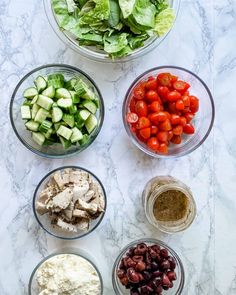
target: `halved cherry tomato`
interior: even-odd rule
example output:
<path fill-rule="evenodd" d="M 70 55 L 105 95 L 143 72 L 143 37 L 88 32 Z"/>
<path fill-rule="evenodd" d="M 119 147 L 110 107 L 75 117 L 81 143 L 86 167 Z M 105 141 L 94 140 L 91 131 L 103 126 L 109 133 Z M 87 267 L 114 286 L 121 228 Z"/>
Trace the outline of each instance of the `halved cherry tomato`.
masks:
<path fill-rule="evenodd" d="M 171 82 L 174 83 L 178 80 L 178 77 L 173 75 L 171 75 Z"/>
<path fill-rule="evenodd" d="M 158 127 L 157 127 L 153 125 L 152 127 L 151 125 L 151 133 L 152 135 L 156 135 L 158 131 Z"/>
<path fill-rule="evenodd" d="M 140 135 L 144 138 L 146 139 L 150 138 L 151 134 L 151 128 L 149 127 L 145 128 L 144 128 L 140 130 Z"/>
<path fill-rule="evenodd" d="M 149 108 L 151 111 L 156 112 L 160 112 L 162 108 L 162 107 L 159 101 L 154 101 L 150 104 Z"/>
<path fill-rule="evenodd" d="M 131 112 L 135 112 L 135 109 L 136 101 L 134 97 L 132 97 L 130 101 L 130 103 L 129 107 Z"/>
<path fill-rule="evenodd" d="M 182 116 L 181 118 L 180 116 L 180 124 L 181 126 L 185 126 L 187 123 L 187 122 L 186 118 Z"/>
<path fill-rule="evenodd" d="M 168 109 L 171 114 L 176 114 L 177 110 L 176 109 L 176 103 L 175 102 L 171 102 L 169 103 L 168 104 Z"/>
<path fill-rule="evenodd" d="M 168 131 L 168 140 L 171 140 L 174 135 L 172 130 Z"/>
<path fill-rule="evenodd" d="M 181 99 L 182 99 L 183 102 L 185 107 L 189 107 L 190 105 L 190 97 L 186 95 L 183 95 Z"/>
<path fill-rule="evenodd" d="M 159 143 L 156 137 L 150 137 L 152 138 L 148 139 L 147 144 L 149 148 L 155 151 L 157 151 L 158 147 L 159 147 Z"/>
<path fill-rule="evenodd" d="M 159 122 L 163 122 L 163 121 L 167 120 L 167 115 L 163 112 L 159 112 L 157 113 L 153 113 L 148 116 L 149 120 L 153 123 L 157 125 Z"/>
<path fill-rule="evenodd" d="M 144 117 L 140 117 L 136 125 L 137 130 L 138 129 L 141 129 L 146 128 L 151 126 L 150 120 L 148 118 Z"/>
<path fill-rule="evenodd" d="M 172 125 L 176 125 L 180 123 L 180 116 L 176 115 L 177 114 L 173 114 L 172 113 L 171 118 L 170 120 Z"/>
<path fill-rule="evenodd" d="M 167 100 L 171 102 L 175 102 L 180 99 L 181 99 L 181 94 L 175 90 L 170 92 L 167 94 Z"/>
<path fill-rule="evenodd" d="M 157 138 L 160 142 L 167 142 L 168 140 L 168 132 L 164 131 L 160 131 L 159 133 L 158 131 Z"/>
<path fill-rule="evenodd" d="M 157 79 L 160 85 L 162 86 L 166 86 L 171 87 L 171 77 L 172 77 L 170 73 L 160 73 L 159 75 L 158 73 Z"/>
<path fill-rule="evenodd" d="M 189 112 L 184 115 L 187 121 L 188 122 L 189 122 L 194 118 L 194 114 Z"/>
<path fill-rule="evenodd" d="M 182 141 L 181 136 L 179 135 L 174 135 L 171 140 L 172 143 L 176 144 L 180 144 Z"/>
<path fill-rule="evenodd" d="M 149 90 L 146 94 L 146 99 L 151 102 L 152 101 L 154 101 L 158 100 L 159 97 L 156 91 L 152 90 Z"/>
<path fill-rule="evenodd" d="M 179 80 L 177 82 L 176 80 L 173 84 L 173 88 L 182 94 L 191 86 L 189 84 L 183 81 Z"/>
<path fill-rule="evenodd" d="M 181 111 L 184 110 L 185 106 L 183 101 L 184 100 L 180 99 L 176 101 L 176 109 Z"/>
<path fill-rule="evenodd" d="M 168 131 L 172 129 L 172 127 L 169 119 L 166 119 L 165 121 L 159 124 L 159 129 L 162 131 Z"/>
<path fill-rule="evenodd" d="M 145 94 L 145 90 L 141 87 L 135 89 L 134 90 L 133 94 L 136 99 L 138 100 L 142 100 L 144 98 Z"/>
<path fill-rule="evenodd" d="M 128 112 L 126 116 L 127 122 L 132 124 L 138 122 L 138 115 L 136 113 L 130 112 L 129 114 Z"/>
<path fill-rule="evenodd" d="M 181 135 L 183 132 L 183 126 L 179 125 L 178 125 L 172 129 L 174 135 Z"/>
<path fill-rule="evenodd" d="M 151 90 L 156 90 L 157 88 L 157 80 L 153 77 L 149 77 L 147 82 L 146 83 L 146 89 Z M 150 79 L 151 78 L 153 79 Z"/>
<path fill-rule="evenodd" d="M 164 154 L 168 154 L 168 147 L 166 143 L 161 143 L 158 148 L 157 151 L 160 153 Z"/>
<path fill-rule="evenodd" d="M 159 86 L 157 89 L 159 95 L 164 102 L 167 100 L 167 96 L 169 92 L 170 92 L 168 87 L 164 86 Z"/>
<path fill-rule="evenodd" d="M 137 132 L 136 135 L 139 140 L 144 143 L 148 142 L 147 141 L 147 139 L 143 138 L 139 132 Z M 136 131 L 137 131 L 137 130 L 136 129 Z"/>
<path fill-rule="evenodd" d="M 195 96 L 190 96 L 190 108 L 191 112 L 196 113 L 199 109 L 199 99 Z"/>
<path fill-rule="evenodd" d="M 146 117 L 148 113 L 148 110 L 146 102 L 142 100 L 141 100 L 137 101 L 137 102 L 135 106 L 135 110 L 138 116 L 141 117 Z"/>
<path fill-rule="evenodd" d="M 187 134 L 194 134 L 195 130 L 194 126 L 191 124 L 190 123 L 186 124 L 183 128 L 183 132 Z"/>

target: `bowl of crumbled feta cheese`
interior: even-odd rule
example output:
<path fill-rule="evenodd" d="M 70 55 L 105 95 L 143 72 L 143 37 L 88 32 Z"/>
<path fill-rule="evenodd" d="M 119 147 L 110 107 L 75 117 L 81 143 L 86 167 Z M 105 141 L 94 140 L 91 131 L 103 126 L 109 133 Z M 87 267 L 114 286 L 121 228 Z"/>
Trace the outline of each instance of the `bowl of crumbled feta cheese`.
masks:
<path fill-rule="evenodd" d="M 83 168 L 75 166 L 65 166 L 56 169 L 47 174 L 39 183 L 35 191 L 33 199 L 33 209 L 36 219 L 41 227 L 48 233 L 58 238 L 70 240 L 80 238 L 92 232 L 101 222 L 104 216 L 106 209 L 106 195 L 105 190 L 100 180 L 91 172 Z"/>
<path fill-rule="evenodd" d="M 103 294 L 103 284 L 101 275 L 94 263 L 84 256 L 80 254 L 75 250 L 64 251 L 52 254 L 41 261 L 34 270 L 30 278 L 28 291 L 29 295 L 61 295 L 65 294 L 74 295 L 99 295 Z"/>

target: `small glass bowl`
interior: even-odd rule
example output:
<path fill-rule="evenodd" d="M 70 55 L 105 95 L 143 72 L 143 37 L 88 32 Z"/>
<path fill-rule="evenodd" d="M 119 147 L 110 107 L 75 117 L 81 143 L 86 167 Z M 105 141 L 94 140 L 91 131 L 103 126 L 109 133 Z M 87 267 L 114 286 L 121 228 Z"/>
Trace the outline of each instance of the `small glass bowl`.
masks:
<path fill-rule="evenodd" d="M 81 238 L 89 234 L 95 230 L 99 225 L 103 219 L 106 211 L 107 203 L 107 199 L 105 190 L 103 185 L 96 175 L 93 174 L 93 173 L 86 169 L 78 166 L 64 166 L 56 169 L 50 172 L 40 181 L 35 190 L 33 198 L 33 210 L 35 217 L 37 221 L 41 227 L 43 229 L 49 234 L 55 237 L 66 240 L 72 240 Z M 101 187 L 103 193 L 105 205 L 104 210 L 99 216 L 99 217 L 90 221 L 90 225 L 88 231 L 83 231 L 75 233 L 73 232 L 67 232 L 62 230 L 56 226 L 52 225 L 50 219 L 47 214 L 42 215 L 38 214 L 37 210 L 36 209 L 36 203 L 40 193 L 48 182 L 53 174 L 58 171 L 62 171 L 68 168 L 69 168 L 81 170 L 89 173 L 95 181 L 97 181 Z"/>
<path fill-rule="evenodd" d="M 144 238 L 146 239 L 140 239 L 132 242 L 122 249 L 114 264 L 113 269 L 112 276 L 113 288 L 115 292 L 116 295 L 130 295 L 130 290 L 125 288 L 120 282 L 118 277 L 117 276 L 117 271 L 118 271 L 121 260 L 125 255 L 128 250 L 133 247 L 140 243 L 145 243 L 149 246 L 155 244 L 167 249 L 171 255 L 172 255 L 176 262 L 176 267 L 175 271 L 177 276 L 177 280 L 173 282 L 175 283 L 174 284 L 173 288 L 172 288 L 167 291 L 163 291 L 163 295 L 165 294 L 172 295 L 180 295 L 182 292 L 184 287 L 185 279 L 185 275 L 183 265 L 179 257 L 175 251 L 163 242 L 156 239 L 148 238 Z"/>
<path fill-rule="evenodd" d="M 179 232 L 184 230 L 190 227 L 194 220 L 196 216 L 196 204 L 191 191 L 189 187 L 179 180 L 171 176 L 158 176 L 151 179 L 146 185 L 143 192 L 143 204 L 146 216 L 150 224 L 157 228 L 161 231 L 170 234 Z M 174 190 L 182 192 L 187 198 L 189 203 L 188 214 L 184 219 L 176 221 L 169 222 L 159 221 L 155 218 L 153 210 L 154 209 L 154 205 L 158 197 L 164 192 L 168 191 L 170 190 Z"/>
<path fill-rule="evenodd" d="M 159 67 L 153 68 L 147 71 L 142 74 L 132 83 L 127 92 L 123 104 L 123 108 L 122 112 L 123 116 L 123 122 L 127 133 L 130 138 L 135 145 L 141 150 L 147 154 L 153 157 L 158 158 L 174 158 L 186 155 L 192 152 L 196 149 L 201 146 L 208 136 L 209 135 L 213 125 L 215 116 L 215 110 L 213 98 L 211 93 L 204 81 L 192 72 L 186 69 L 180 67 L 172 66 L 161 66 Z M 126 120 L 126 116 L 129 111 L 130 102 L 134 88 L 142 81 L 148 80 L 146 79 L 151 76 L 156 76 L 160 73 L 164 73 L 165 72 L 169 72 L 173 75 L 178 76 L 182 80 L 187 82 L 191 85 L 190 90 L 191 95 L 196 95 L 199 99 L 199 105 L 200 103 L 199 111 L 197 112 L 193 122 L 195 129 L 195 133 L 192 135 L 182 135 L 182 143 L 177 145 L 173 144 L 169 145 L 169 151 L 167 155 L 156 153 L 147 147 L 147 145 L 141 142 L 135 135 L 131 130 L 129 125 Z"/>
<path fill-rule="evenodd" d="M 103 282 L 101 274 L 97 267 L 91 259 L 88 254 L 83 251 L 78 250 L 80 249 L 70 248 L 66 248 L 59 251 L 58 251 L 46 257 L 42 260 L 40 262 L 34 269 L 31 275 L 28 286 L 28 294 L 31 295 L 38 295 L 39 293 L 37 281 L 37 272 L 40 267 L 43 263 L 51 258 L 59 255 L 68 254 L 75 255 L 84 259 L 92 265 L 98 275 L 100 282 L 101 290 L 100 295 L 104 294 L 103 293 Z"/>
<path fill-rule="evenodd" d="M 151 37 L 146 41 L 144 46 L 135 50 L 124 58 L 118 58 L 113 60 L 102 50 L 100 50 L 95 47 L 90 46 L 84 47 L 86 46 L 80 46 L 77 40 L 70 34 L 60 29 L 58 24 L 51 4 L 52 0 L 44 0 L 44 8 L 49 22 L 52 28 L 59 38 L 67 45 L 83 56 L 90 59 L 101 62 L 106 62 L 111 63 L 115 62 L 117 63 L 130 61 L 144 55 L 161 44 L 161 43 L 166 37 L 171 30 L 165 35 L 161 37 Z M 181 0 L 169 0 L 170 5 L 174 10 L 177 17 L 179 10 Z"/>
<path fill-rule="evenodd" d="M 12 95 L 10 103 L 10 118 L 11 124 L 16 135 L 21 142 L 31 151 L 38 155 L 49 158 L 65 158 L 73 155 L 78 153 L 82 151 L 92 144 L 95 139 L 99 133 L 102 127 L 104 119 L 104 104 L 102 96 L 100 91 L 94 81 L 85 73 L 79 69 L 75 67 L 69 65 L 61 64 L 49 64 L 34 69 L 22 78 L 17 85 Z M 79 146 L 72 145 L 69 149 L 64 149 L 61 144 L 55 144 L 51 146 L 41 146 L 36 143 L 32 140 L 31 133 L 29 130 L 27 130 L 21 117 L 21 112 L 20 107 L 24 100 L 23 93 L 25 89 L 35 84 L 33 82 L 36 77 L 40 75 L 44 76 L 52 73 L 59 73 L 63 74 L 66 79 L 70 79 L 74 77 L 80 77 L 89 85 L 93 88 L 95 93 L 99 99 L 100 103 L 100 107 L 97 112 L 98 125 L 89 137 L 88 141 L 83 145 Z"/>

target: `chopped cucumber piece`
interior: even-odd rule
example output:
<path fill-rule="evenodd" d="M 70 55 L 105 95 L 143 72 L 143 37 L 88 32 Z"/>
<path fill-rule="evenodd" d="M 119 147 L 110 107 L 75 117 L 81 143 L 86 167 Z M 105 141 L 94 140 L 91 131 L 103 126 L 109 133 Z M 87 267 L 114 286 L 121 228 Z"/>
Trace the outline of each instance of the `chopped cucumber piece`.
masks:
<path fill-rule="evenodd" d="M 63 108 L 67 108 L 71 107 L 73 103 L 71 98 L 62 98 L 58 100 L 57 103 L 59 107 Z"/>
<path fill-rule="evenodd" d="M 58 73 L 59 74 L 54 74 L 48 75 L 48 86 L 52 86 L 57 89 L 58 88 L 63 88 L 64 84 L 64 77 L 63 75 Z"/>
<path fill-rule="evenodd" d="M 89 136 L 86 134 L 84 134 L 83 137 L 79 142 L 80 145 L 83 145 L 87 143 L 89 139 Z"/>
<path fill-rule="evenodd" d="M 94 130 L 98 123 L 96 116 L 95 117 L 92 113 L 85 122 L 85 126 L 89 134 L 92 133 L 93 129 Z"/>
<path fill-rule="evenodd" d="M 68 108 L 69 113 L 73 115 L 74 114 L 77 112 L 77 108 L 76 105 L 72 105 L 72 106 Z"/>
<path fill-rule="evenodd" d="M 30 108 L 31 104 L 31 101 L 27 99 L 25 99 L 23 103 L 24 106 L 29 106 Z"/>
<path fill-rule="evenodd" d="M 87 100 L 85 101 L 81 104 L 93 114 L 95 114 L 97 110 L 97 108 L 96 104 L 92 101 Z"/>
<path fill-rule="evenodd" d="M 63 98 L 71 98 L 71 95 L 69 91 L 65 88 L 58 88 L 60 89 L 56 89 L 55 97 L 58 99 Z"/>
<path fill-rule="evenodd" d="M 61 123 L 55 123 L 54 126 L 55 130 L 57 131 L 61 125 Z"/>
<path fill-rule="evenodd" d="M 43 78 L 45 77 L 39 76 L 34 80 L 34 82 L 36 87 L 39 93 L 43 91 L 45 88 L 46 90 L 47 84 L 47 83 L 45 79 Z M 35 96 L 37 94 L 36 92 Z"/>
<path fill-rule="evenodd" d="M 52 127 L 53 123 L 51 121 L 45 120 L 41 123 L 41 124 L 39 128 L 39 131 L 43 133 L 47 133 L 48 130 Z"/>
<path fill-rule="evenodd" d="M 96 104 L 97 108 L 100 108 L 100 100 L 96 95 L 95 98 L 93 100 L 94 103 Z"/>
<path fill-rule="evenodd" d="M 42 94 L 42 95 L 46 96 L 50 98 L 54 98 L 55 94 L 55 90 L 54 86 L 50 85 L 52 86 L 50 86 L 43 91 Z"/>
<path fill-rule="evenodd" d="M 34 95 L 36 96 L 31 100 L 31 105 L 37 104 L 36 103 L 38 99 L 38 95 Z"/>
<path fill-rule="evenodd" d="M 77 94 L 81 96 L 81 97 L 85 99 L 92 100 L 96 97 L 95 96 L 94 90 L 93 92 L 91 88 L 89 88 L 89 87 L 82 79 L 78 79 L 76 85 L 75 83 L 74 88 Z"/>
<path fill-rule="evenodd" d="M 49 129 L 48 130 L 45 134 L 44 132 L 44 136 L 47 138 L 45 139 L 49 139 L 51 136 L 53 132 L 53 129 L 51 128 Z"/>
<path fill-rule="evenodd" d="M 58 107 L 53 107 L 52 110 L 52 120 L 55 124 L 56 123 L 62 120 L 63 114 L 62 110 Z"/>
<path fill-rule="evenodd" d="M 49 113 L 48 111 L 42 108 L 40 108 L 35 116 L 34 121 L 41 123 L 45 120 L 46 120 L 47 117 Z"/>
<path fill-rule="evenodd" d="M 35 119 L 35 117 L 37 113 L 40 108 L 40 106 L 39 106 L 35 103 L 34 105 L 33 103 L 32 110 L 32 119 Z"/>
<path fill-rule="evenodd" d="M 75 123 L 75 126 L 79 129 L 81 129 L 84 125 L 85 121 L 78 121 L 78 119 Z"/>
<path fill-rule="evenodd" d="M 31 120 L 26 123 L 25 124 L 26 128 L 31 131 L 35 131 L 34 132 L 38 131 L 39 125 L 40 124 L 32 120 Z"/>
<path fill-rule="evenodd" d="M 43 95 L 39 95 L 37 102 L 38 105 L 47 110 L 50 110 L 52 106 L 53 102 L 53 100 L 52 99 L 48 97 Z"/>
<path fill-rule="evenodd" d="M 80 102 L 80 98 L 78 94 L 74 91 L 69 91 L 72 98 L 73 103 L 76 104 Z"/>
<path fill-rule="evenodd" d="M 59 137 L 61 142 L 64 149 L 67 149 L 72 145 L 70 140 L 66 140 L 65 138 L 61 137 Z"/>
<path fill-rule="evenodd" d="M 21 108 L 21 113 L 22 119 L 31 119 L 31 112 L 30 107 L 26 105 L 22 105 Z"/>
<path fill-rule="evenodd" d="M 41 146 L 43 145 L 45 141 L 45 137 L 42 133 L 36 132 L 32 132 L 32 138 L 35 142 Z"/>
<path fill-rule="evenodd" d="M 68 140 L 69 140 L 72 134 L 72 130 L 62 125 L 61 125 L 57 131 L 57 134 Z"/>
<path fill-rule="evenodd" d="M 24 91 L 23 96 L 28 99 L 31 99 L 35 97 L 38 93 L 37 89 L 35 87 L 32 87 L 28 88 Z"/>
<path fill-rule="evenodd" d="M 70 139 L 72 143 L 78 142 L 78 141 L 82 140 L 83 136 L 82 132 L 77 128 L 75 126 L 72 130 L 72 132 L 73 132 L 71 137 Z"/>
<path fill-rule="evenodd" d="M 77 118 L 76 116 L 77 121 L 81 121 L 79 120 L 85 121 L 87 120 L 91 113 L 87 110 L 81 110 L 77 112 Z"/>
<path fill-rule="evenodd" d="M 77 78 L 72 78 L 65 83 L 65 88 L 69 90 L 74 90 L 74 85 L 76 84 L 77 80 Z"/>
<path fill-rule="evenodd" d="M 68 124 L 71 128 L 73 128 L 75 123 L 74 116 L 69 114 L 64 114 L 63 117 L 63 121 Z"/>

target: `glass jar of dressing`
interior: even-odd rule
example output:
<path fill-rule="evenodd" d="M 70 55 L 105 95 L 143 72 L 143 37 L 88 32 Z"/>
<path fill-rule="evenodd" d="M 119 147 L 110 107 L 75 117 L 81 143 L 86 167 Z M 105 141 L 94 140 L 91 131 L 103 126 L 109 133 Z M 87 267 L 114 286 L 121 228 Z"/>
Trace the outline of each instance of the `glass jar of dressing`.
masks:
<path fill-rule="evenodd" d="M 146 185 L 143 192 L 143 202 L 146 216 L 149 222 L 154 226 L 160 230 L 167 233 L 173 233 L 177 232 L 182 231 L 189 227 L 193 221 L 196 215 L 196 205 L 191 192 L 190 188 L 180 181 L 176 179 L 171 176 L 157 176 L 149 181 Z"/>

